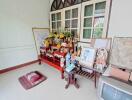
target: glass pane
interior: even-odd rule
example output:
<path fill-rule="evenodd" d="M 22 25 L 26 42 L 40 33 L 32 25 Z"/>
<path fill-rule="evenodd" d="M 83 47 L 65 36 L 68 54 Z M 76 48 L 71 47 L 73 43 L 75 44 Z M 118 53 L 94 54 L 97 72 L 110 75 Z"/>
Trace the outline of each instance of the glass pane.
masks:
<path fill-rule="evenodd" d="M 71 29 L 71 33 L 72 33 L 74 37 L 78 38 L 78 36 L 77 29 Z"/>
<path fill-rule="evenodd" d="M 56 22 L 52 22 L 52 29 L 56 29 Z"/>
<path fill-rule="evenodd" d="M 95 15 L 101 14 L 106 12 L 105 11 L 106 1 L 104 2 L 96 3 L 95 6 Z"/>
<path fill-rule="evenodd" d="M 83 37 L 84 39 L 89 38 L 91 38 L 91 29 L 84 29 L 83 32 Z"/>
<path fill-rule="evenodd" d="M 85 9 L 84 16 L 92 16 L 93 14 L 93 5 L 88 5 L 84 7 L 86 8 Z"/>
<path fill-rule="evenodd" d="M 65 23 L 65 28 L 70 28 L 70 20 L 66 20 Z"/>
<path fill-rule="evenodd" d="M 92 27 L 92 18 L 84 18 L 84 27 Z"/>
<path fill-rule="evenodd" d="M 57 13 L 57 20 L 61 20 L 61 12 L 59 13 Z"/>
<path fill-rule="evenodd" d="M 65 11 L 65 19 L 70 19 L 70 10 L 66 10 L 68 11 Z"/>
<path fill-rule="evenodd" d="M 104 25 L 104 17 L 95 17 L 94 20 L 94 27 L 103 27 Z"/>
<path fill-rule="evenodd" d="M 91 37 L 96 38 L 101 38 L 102 37 L 103 29 L 104 28 L 95 28 L 93 32 L 93 36 Z"/>
<path fill-rule="evenodd" d="M 77 28 L 78 22 L 78 21 L 79 20 L 75 19 L 73 20 L 72 21 L 72 28 Z"/>
<path fill-rule="evenodd" d="M 57 28 L 60 28 L 61 26 L 61 21 L 58 21 L 57 24 Z"/>
<path fill-rule="evenodd" d="M 55 21 L 55 14 L 50 15 L 52 16 L 52 21 Z"/>
<path fill-rule="evenodd" d="M 74 9 L 72 11 L 72 18 L 78 18 L 78 8 Z"/>

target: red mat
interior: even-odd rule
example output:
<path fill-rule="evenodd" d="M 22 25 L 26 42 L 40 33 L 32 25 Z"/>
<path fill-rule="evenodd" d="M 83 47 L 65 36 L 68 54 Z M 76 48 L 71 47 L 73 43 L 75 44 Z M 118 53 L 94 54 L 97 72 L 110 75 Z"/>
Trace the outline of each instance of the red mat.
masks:
<path fill-rule="evenodd" d="M 21 84 L 26 90 L 32 88 L 37 85 L 41 83 L 42 82 L 47 79 L 47 77 L 43 75 L 39 72 L 38 71 L 35 71 L 28 73 L 25 75 L 19 78 L 19 81 Z"/>

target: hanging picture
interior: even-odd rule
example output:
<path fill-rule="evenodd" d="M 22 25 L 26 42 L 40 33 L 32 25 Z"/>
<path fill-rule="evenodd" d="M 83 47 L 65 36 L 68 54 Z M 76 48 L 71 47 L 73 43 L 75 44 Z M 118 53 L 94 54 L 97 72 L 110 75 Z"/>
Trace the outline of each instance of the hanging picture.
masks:
<path fill-rule="evenodd" d="M 92 68 L 95 60 L 96 53 L 96 49 L 92 48 L 83 48 L 81 54 L 80 59 L 80 63 L 81 65 L 85 65 L 85 67 L 87 67 Z"/>
<path fill-rule="evenodd" d="M 41 47 L 45 46 L 43 44 L 43 40 L 44 42 L 45 38 L 47 38 L 49 34 L 49 28 L 32 28 L 34 38 L 37 51 L 38 55 L 40 54 L 40 47 Z"/>

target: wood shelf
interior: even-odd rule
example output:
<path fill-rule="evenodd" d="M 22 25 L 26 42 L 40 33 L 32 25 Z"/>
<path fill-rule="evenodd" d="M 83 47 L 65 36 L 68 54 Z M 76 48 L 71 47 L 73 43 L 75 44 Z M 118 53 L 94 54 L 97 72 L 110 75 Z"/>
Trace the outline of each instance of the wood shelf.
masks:
<path fill-rule="evenodd" d="M 46 63 L 51 66 L 55 68 L 61 72 L 63 72 L 63 68 L 56 62 L 55 63 L 54 57 L 52 60 L 50 57 L 51 61 L 45 57 L 40 57 L 39 55 L 39 60 L 40 60 L 45 63 Z"/>

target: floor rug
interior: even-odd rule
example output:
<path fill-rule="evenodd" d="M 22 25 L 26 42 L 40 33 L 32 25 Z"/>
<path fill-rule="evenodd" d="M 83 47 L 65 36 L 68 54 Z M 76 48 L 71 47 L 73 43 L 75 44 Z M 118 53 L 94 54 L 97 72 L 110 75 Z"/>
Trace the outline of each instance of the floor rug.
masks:
<path fill-rule="evenodd" d="M 47 79 L 47 77 L 42 74 L 41 73 L 37 71 L 32 71 L 34 72 L 27 73 L 27 74 L 20 77 L 19 80 L 19 81 L 23 87 L 27 90 L 30 89 L 39 84 Z"/>

